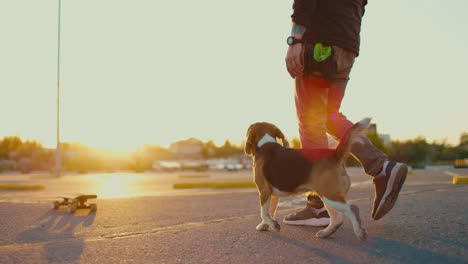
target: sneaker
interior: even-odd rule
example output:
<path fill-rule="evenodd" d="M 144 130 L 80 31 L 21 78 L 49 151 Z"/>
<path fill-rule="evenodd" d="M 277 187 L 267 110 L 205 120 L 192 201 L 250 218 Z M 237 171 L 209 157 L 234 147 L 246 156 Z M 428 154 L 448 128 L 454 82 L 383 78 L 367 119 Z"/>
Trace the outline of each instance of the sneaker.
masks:
<path fill-rule="evenodd" d="M 313 199 L 309 198 L 305 208 L 295 213 L 285 216 L 283 220 L 284 224 L 295 225 L 299 225 L 314 226 L 318 227 L 323 226 L 328 226 L 330 222 L 330 217 L 326 209 L 323 205 L 323 202 L 318 198 L 313 197 Z"/>
<path fill-rule="evenodd" d="M 402 163 L 397 163 L 389 160 L 385 168 L 384 175 L 375 176 L 373 180 L 375 189 L 375 196 L 372 211 L 372 217 L 374 220 L 378 220 L 388 213 L 393 207 L 396 202 L 397 198 L 406 178 L 408 170 L 406 164 Z"/>

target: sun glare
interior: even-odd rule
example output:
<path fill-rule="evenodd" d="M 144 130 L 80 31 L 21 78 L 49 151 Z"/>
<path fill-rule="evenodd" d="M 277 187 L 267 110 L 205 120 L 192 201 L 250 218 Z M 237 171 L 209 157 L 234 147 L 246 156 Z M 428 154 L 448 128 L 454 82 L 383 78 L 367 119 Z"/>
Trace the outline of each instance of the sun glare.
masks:
<path fill-rule="evenodd" d="M 95 191 L 99 198 L 118 198 L 131 197 L 138 196 L 138 191 L 137 184 L 138 178 L 133 174 L 129 174 L 114 173 L 110 174 L 96 174 L 91 176 L 94 184 Z"/>

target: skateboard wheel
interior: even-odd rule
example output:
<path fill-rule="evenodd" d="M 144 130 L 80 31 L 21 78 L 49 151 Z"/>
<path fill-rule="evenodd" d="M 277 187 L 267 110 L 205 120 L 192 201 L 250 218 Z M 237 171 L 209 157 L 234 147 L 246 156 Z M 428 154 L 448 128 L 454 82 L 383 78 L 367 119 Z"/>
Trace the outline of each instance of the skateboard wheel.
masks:
<path fill-rule="evenodd" d="M 73 213 L 75 212 L 77 208 L 76 204 L 69 204 L 68 207 L 68 211 L 69 213 Z"/>
<path fill-rule="evenodd" d="M 90 211 L 92 212 L 96 212 L 97 210 L 97 204 L 95 203 L 91 203 L 90 206 Z"/>
<path fill-rule="evenodd" d="M 53 204 L 53 209 L 57 210 L 60 206 L 60 202 L 58 201 L 54 201 Z"/>

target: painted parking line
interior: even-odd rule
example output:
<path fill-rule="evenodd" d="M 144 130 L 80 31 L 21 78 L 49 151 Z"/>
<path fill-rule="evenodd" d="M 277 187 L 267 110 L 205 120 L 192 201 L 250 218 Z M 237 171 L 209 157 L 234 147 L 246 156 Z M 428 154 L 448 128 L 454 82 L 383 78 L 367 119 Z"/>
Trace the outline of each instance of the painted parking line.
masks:
<path fill-rule="evenodd" d="M 173 188 L 176 189 L 184 189 L 203 188 L 252 188 L 256 187 L 256 186 L 254 182 L 208 182 L 202 183 L 204 182 L 200 183 L 179 183 L 173 184 Z"/>
<path fill-rule="evenodd" d="M 23 185 L 10 184 L 6 185 L 0 185 L 0 190 L 41 190 L 45 189 L 45 186 L 43 185 Z"/>

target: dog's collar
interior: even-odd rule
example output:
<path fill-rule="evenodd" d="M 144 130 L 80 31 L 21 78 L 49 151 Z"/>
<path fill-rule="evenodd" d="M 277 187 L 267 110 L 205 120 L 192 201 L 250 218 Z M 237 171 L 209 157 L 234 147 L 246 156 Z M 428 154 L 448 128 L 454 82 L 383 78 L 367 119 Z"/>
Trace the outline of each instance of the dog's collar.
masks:
<path fill-rule="evenodd" d="M 276 143 L 276 139 L 268 134 L 267 132 L 261 139 L 261 140 L 258 141 L 257 146 L 259 148 L 261 148 L 264 144 L 272 142 Z"/>

